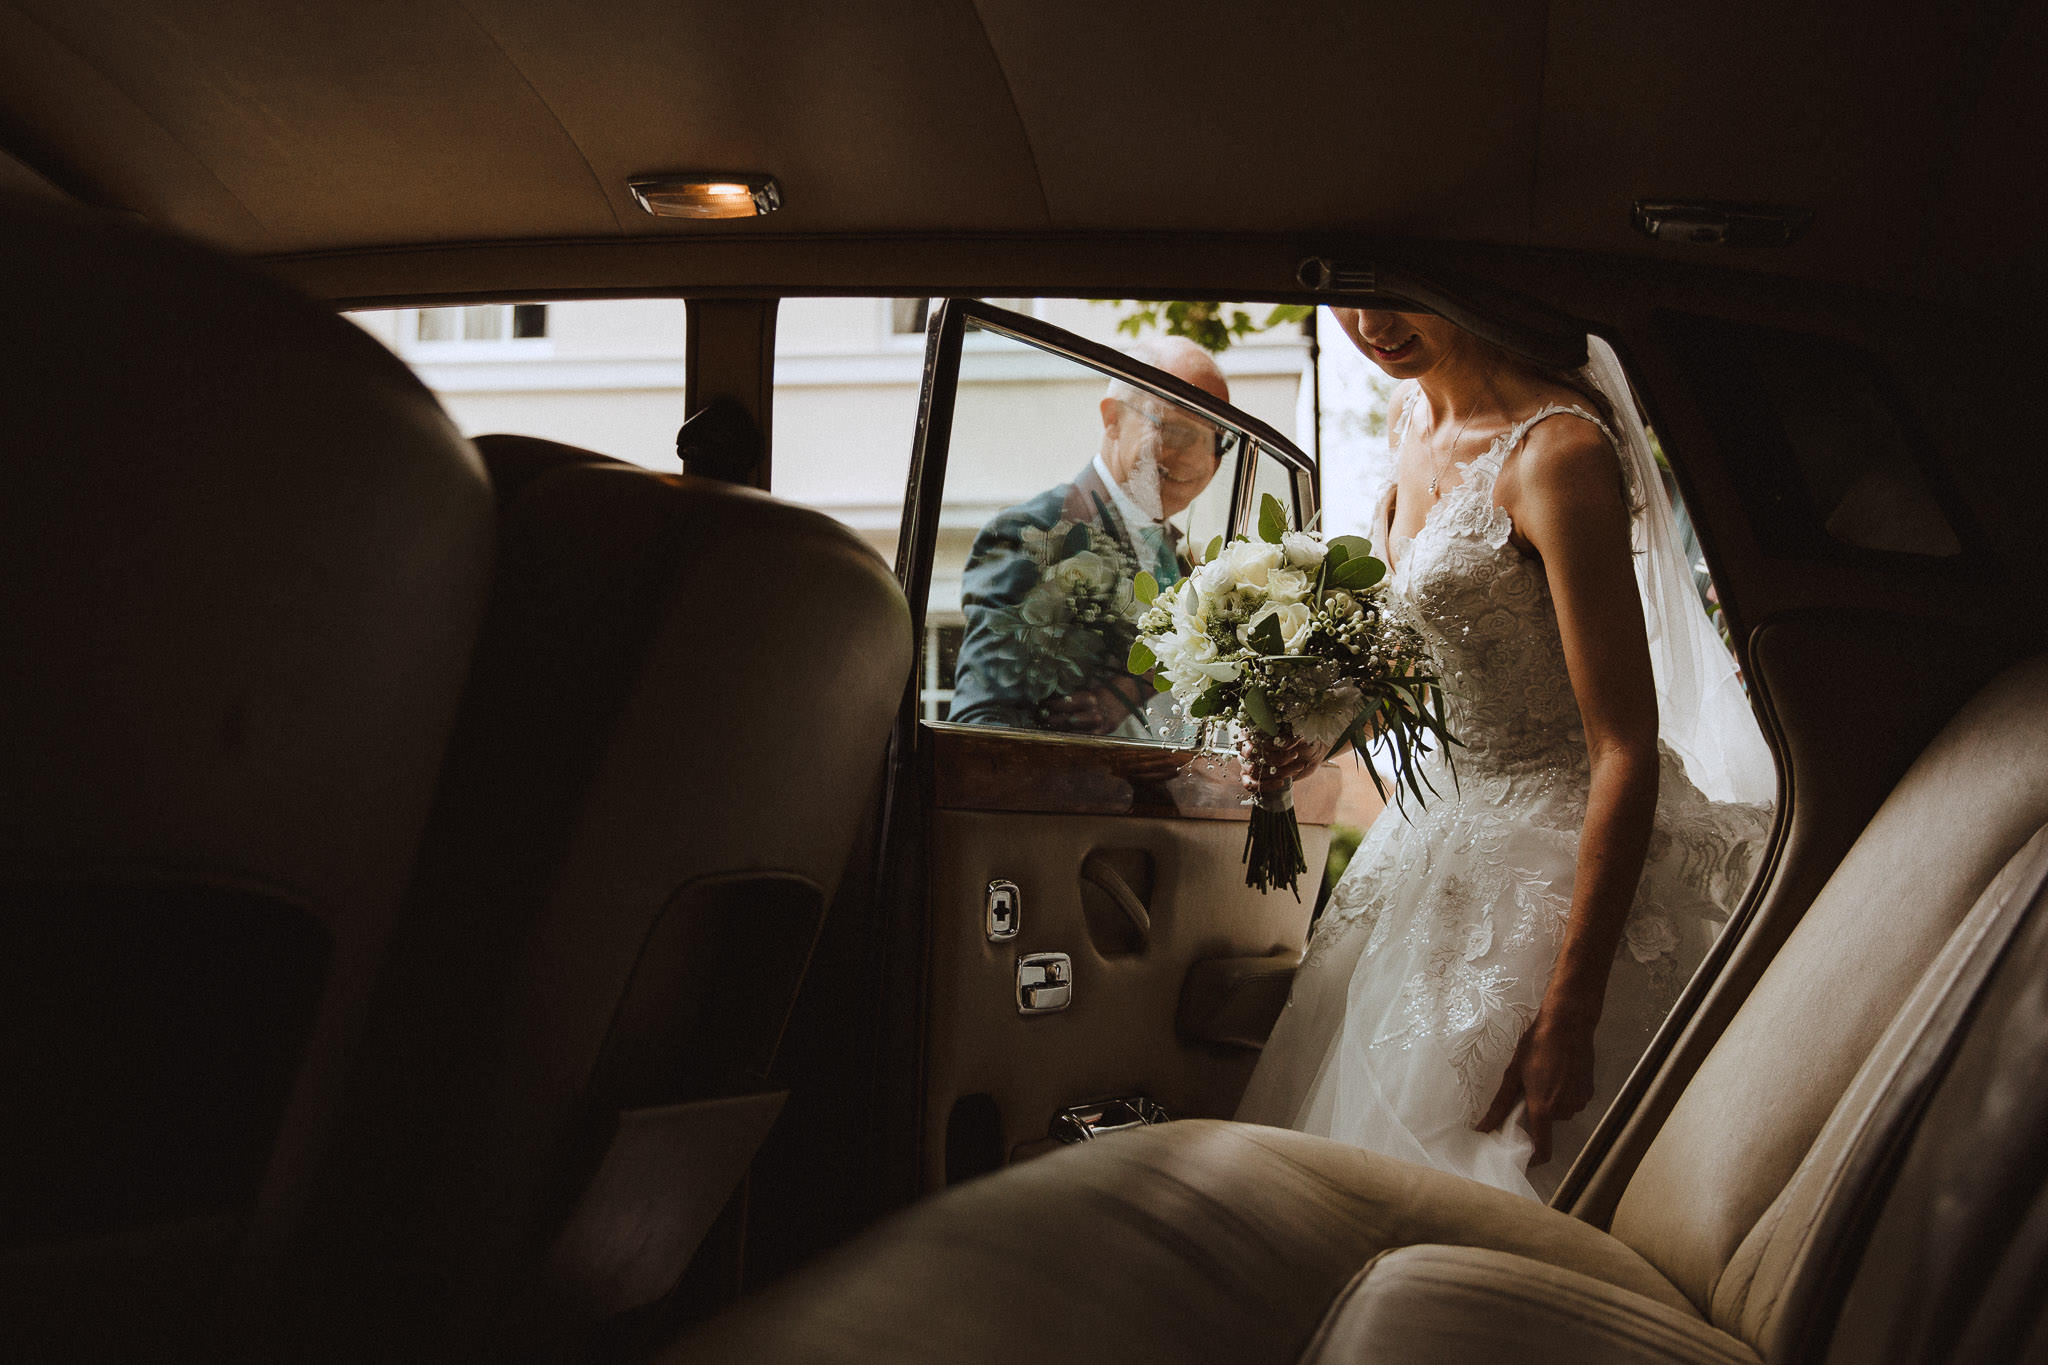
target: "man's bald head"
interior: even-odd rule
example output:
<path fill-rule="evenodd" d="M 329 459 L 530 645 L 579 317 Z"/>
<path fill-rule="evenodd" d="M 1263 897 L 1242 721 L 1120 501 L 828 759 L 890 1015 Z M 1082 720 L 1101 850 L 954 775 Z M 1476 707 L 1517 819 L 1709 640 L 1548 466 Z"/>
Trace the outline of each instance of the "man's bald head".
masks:
<path fill-rule="evenodd" d="M 1200 346 L 1187 338 L 1175 336 L 1149 337 L 1128 348 L 1127 354 L 1140 361 L 1170 373 L 1222 401 L 1230 401 L 1228 384 L 1212 356 Z M 1111 380 L 1107 397 L 1127 402 L 1137 391 L 1119 380 Z"/>

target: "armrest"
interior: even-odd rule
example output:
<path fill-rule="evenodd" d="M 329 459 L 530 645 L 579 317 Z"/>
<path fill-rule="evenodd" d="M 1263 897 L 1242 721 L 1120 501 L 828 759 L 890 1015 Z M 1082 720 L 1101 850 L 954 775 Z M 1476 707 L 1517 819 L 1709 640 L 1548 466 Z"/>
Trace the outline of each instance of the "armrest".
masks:
<path fill-rule="evenodd" d="M 1383 1358 L 1395 1344 L 1404 1365 L 1457 1365 L 1480 1360 L 1511 1360 L 1522 1365 L 1760 1365 L 1751 1347 L 1692 1314 L 1584 1274 L 1514 1254 L 1479 1247 L 1425 1244 L 1387 1251 L 1372 1260 L 1337 1299 L 1302 1359 L 1302 1365 L 1337 1365 Z"/>

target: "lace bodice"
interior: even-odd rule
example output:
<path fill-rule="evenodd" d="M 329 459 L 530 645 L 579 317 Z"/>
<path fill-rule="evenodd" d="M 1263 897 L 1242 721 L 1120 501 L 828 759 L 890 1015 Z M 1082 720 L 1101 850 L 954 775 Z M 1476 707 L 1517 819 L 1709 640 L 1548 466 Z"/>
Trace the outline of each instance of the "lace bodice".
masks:
<path fill-rule="evenodd" d="M 1465 466 L 1463 481 L 1442 495 L 1406 543 L 1381 532 L 1392 566 L 1388 603 L 1421 632 L 1445 683 L 1447 720 L 1462 747 L 1427 760 L 1428 800 L 1405 799 L 1376 819 L 1328 901 L 1296 976 L 1288 1007 L 1261 1057 L 1238 1116 L 1322 1134 L 1525 1193 L 1542 1193 L 1524 1170 L 1530 1150 L 1521 1130 L 1474 1133 L 1543 997 L 1570 917 L 1591 781 L 1584 731 L 1543 566 L 1513 545 L 1511 516 L 1494 502 L 1501 469 L 1541 420 L 1587 421 L 1614 435 L 1587 410 L 1554 404 L 1531 413 Z M 1553 1133 L 1567 1159 L 1620 1086 L 1741 891 L 1768 824 L 1769 807 L 1711 803 L 1689 779 L 1677 753 L 1660 743 L 1657 807 L 1643 869 L 1618 947 L 1595 1045 L 1595 1104 Z M 1398 446 L 1413 392 L 1393 427 Z M 1543 1188 L 1568 1162 L 1553 1162 Z"/>
<path fill-rule="evenodd" d="M 1455 758 L 1459 769 L 1475 772 L 1585 774 L 1585 738 L 1546 577 L 1540 564 L 1511 545 L 1511 516 L 1494 502 L 1496 481 L 1504 463 L 1538 422 L 1565 412 L 1607 428 L 1582 408 L 1551 404 L 1511 427 L 1466 466 L 1465 479 L 1433 505 L 1415 538 L 1398 547 L 1390 593 L 1398 609 L 1421 630 L 1441 671 L 1452 732 L 1464 745 Z"/>

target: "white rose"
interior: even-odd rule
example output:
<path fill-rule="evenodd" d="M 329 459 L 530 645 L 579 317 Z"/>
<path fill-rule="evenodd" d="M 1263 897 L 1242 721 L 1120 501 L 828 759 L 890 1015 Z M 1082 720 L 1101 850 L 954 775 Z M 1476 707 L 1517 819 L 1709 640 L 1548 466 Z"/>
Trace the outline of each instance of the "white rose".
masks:
<path fill-rule="evenodd" d="M 1267 579 L 1267 592 L 1274 601 L 1286 603 L 1299 602 L 1306 596 L 1309 586 L 1309 579 L 1306 572 L 1296 569 L 1276 569 L 1269 572 Z"/>
<path fill-rule="evenodd" d="M 1115 582 L 1115 573 L 1103 557 L 1092 551 L 1082 551 L 1060 562 L 1054 569 L 1054 578 L 1068 592 L 1083 591 L 1097 593 L 1108 591 Z"/>
<path fill-rule="evenodd" d="M 1326 548 L 1316 536 L 1305 532 L 1291 531 L 1283 534 L 1280 544 L 1287 564 L 1295 569 L 1312 569 L 1321 565 L 1327 553 Z"/>
<path fill-rule="evenodd" d="M 1282 562 L 1280 547 L 1260 542 L 1234 541 L 1205 569 L 1214 567 L 1216 587 L 1223 590 L 1237 585 L 1264 588 L 1268 573 Z"/>
<path fill-rule="evenodd" d="M 1238 632 L 1240 640 L 1249 644 L 1251 636 L 1268 617 L 1278 617 L 1285 651 L 1298 653 L 1308 634 L 1311 619 L 1308 607 L 1301 602 L 1285 603 L 1269 603 L 1251 616 Z"/>
<path fill-rule="evenodd" d="M 1228 581 L 1225 570 L 1219 562 L 1213 561 L 1197 567 L 1187 581 L 1190 590 L 1186 596 L 1210 599 L 1226 589 Z"/>

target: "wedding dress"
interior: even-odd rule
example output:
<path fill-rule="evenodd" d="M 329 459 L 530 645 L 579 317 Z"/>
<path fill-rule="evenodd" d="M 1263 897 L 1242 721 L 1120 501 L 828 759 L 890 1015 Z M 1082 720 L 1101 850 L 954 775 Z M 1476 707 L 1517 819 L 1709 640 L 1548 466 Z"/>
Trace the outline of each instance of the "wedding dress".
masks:
<path fill-rule="evenodd" d="M 1440 497 L 1412 541 L 1392 546 L 1391 602 L 1420 628 L 1442 673 L 1452 731 L 1463 742 L 1448 767 L 1439 753 L 1425 767 L 1437 795 L 1390 806 L 1372 825 L 1318 922 L 1283 1011 L 1238 1110 L 1239 1119 L 1305 1130 L 1536 1197 L 1549 1194 L 1626 1076 L 1748 882 L 1771 817 L 1764 801 L 1711 801 L 1687 772 L 1688 760 L 1727 795 L 1768 796 L 1769 758 L 1738 690 L 1726 709 L 1733 670 L 1717 637 L 1710 642 L 1728 677 L 1699 674 L 1716 666 L 1681 611 L 1703 616 L 1687 580 L 1682 600 L 1640 563 L 1662 708 L 1685 705 L 1683 716 L 1664 715 L 1655 827 L 1596 1035 L 1595 1097 L 1576 1119 L 1553 1126 L 1553 1159 L 1529 1172 L 1530 1142 L 1517 1117 L 1492 1134 L 1474 1132 L 1544 994 L 1566 925 L 1590 780 L 1585 740 L 1544 571 L 1510 542 L 1510 516 L 1493 501 L 1499 470 L 1540 421 L 1594 421 L 1621 453 L 1638 513 L 1639 558 L 1671 560 L 1670 510 L 1646 458 L 1584 408 L 1550 405 L 1525 417 L 1468 464 L 1463 482 Z M 1722 701 L 1717 726 L 1748 726 L 1748 734 L 1699 733 L 1704 698 Z M 1626 429 L 1634 404 L 1626 397 L 1615 405 Z"/>

